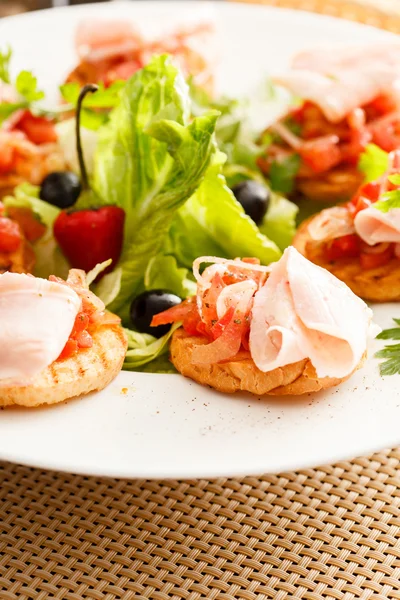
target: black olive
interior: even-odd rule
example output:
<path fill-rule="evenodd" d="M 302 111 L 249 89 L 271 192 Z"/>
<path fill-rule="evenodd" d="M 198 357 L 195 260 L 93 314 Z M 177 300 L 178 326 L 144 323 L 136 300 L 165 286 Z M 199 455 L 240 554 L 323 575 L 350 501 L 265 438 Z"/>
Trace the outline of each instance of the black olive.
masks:
<path fill-rule="evenodd" d="M 166 334 L 170 329 L 172 325 L 162 325 L 155 327 L 151 327 L 150 323 L 155 315 L 181 303 L 182 299 L 176 295 L 168 291 L 160 289 L 143 292 L 133 300 L 130 309 L 131 320 L 134 327 L 140 332 L 150 334 L 158 338 Z"/>
<path fill-rule="evenodd" d="M 77 175 L 71 172 L 53 172 L 46 176 L 42 183 L 40 193 L 40 198 L 49 203 L 62 209 L 68 208 L 74 205 L 78 198 L 81 192 L 81 184 Z"/>
<path fill-rule="evenodd" d="M 232 191 L 238 201 L 242 206 L 248 216 L 258 225 L 262 222 L 267 210 L 270 197 L 270 192 L 268 188 L 259 182 L 252 180 L 245 180 L 232 188 Z"/>

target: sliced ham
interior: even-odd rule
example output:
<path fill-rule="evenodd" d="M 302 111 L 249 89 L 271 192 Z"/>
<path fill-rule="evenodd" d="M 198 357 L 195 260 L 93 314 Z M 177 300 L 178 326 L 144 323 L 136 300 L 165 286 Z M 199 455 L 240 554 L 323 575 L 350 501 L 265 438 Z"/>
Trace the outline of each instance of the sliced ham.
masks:
<path fill-rule="evenodd" d="M 312 220 L 308 226 L 308 232 L 311 238 L 316 241 L 326 241 L 347 235 L 355 233 L 355 229 L 353 220 L 347 208 L 345 207 L 338 206 L 323 210 L 316 216 Z"/>
<path fill-rule="evenodd" d="M 264 286 L 255 294 L 250 329 L 250 351 L 255 364 L 261 371 L 266 372 L 306 358 L 310 359 L 319 377 L 346 377 L 356 368 L 366 350 L 372 316 L 372 312 L 363 301 L 353 294 L 347 286 L 330 273 L 308 261 L 293 248 L 288 247 L 280 261 L 273 265 L 270 276 Z"/>
<path fill-rule="evenodd" d="M 354 222 L 356 232 L 362 240 L 371 246 L 383 242 L 387 242 L 400 243 L 400 208 L 394 208 L 385 213 L 376 208 L 373 205 L 357 213 Z"/>
<path fill-rule="evenodd" d="M 275 81 L 289 89 L 292 93 L 319 106 L 327 119 L 332 122 L 338 122 L 345 118 L 351 111 L 370 102 L 380 95 L 385 94 L 398 97 L 400 84 L 400 44 L 397 43 L 351 47 L 346 49 L 332 47 L 327 49 L 318 49 L 300 54 L 293 61 L 292 69 L 285 73 L 275 77 Z"/>

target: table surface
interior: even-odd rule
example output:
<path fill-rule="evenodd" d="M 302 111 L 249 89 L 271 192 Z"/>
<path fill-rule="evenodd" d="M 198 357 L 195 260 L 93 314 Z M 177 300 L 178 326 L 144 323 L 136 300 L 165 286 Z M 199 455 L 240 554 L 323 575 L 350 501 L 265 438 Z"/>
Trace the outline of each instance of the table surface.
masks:
<path fill-rule="evenodd" d="M 282 600 L 300 598 L 307 600 L 400 599 L 400 450 L 387 450 L 369 457 L 300 472 L 235 479 L 184 481 L 124 481 L 62 474 L 0 462 L 0 600 L 94 599 L 209 600 Z M 266 0 L 262 3 L 320 12 L 363 22 L 400 33 L 400 0 Z M 0 0 L 0 10 L 10 9 L 12 1 Z"/>

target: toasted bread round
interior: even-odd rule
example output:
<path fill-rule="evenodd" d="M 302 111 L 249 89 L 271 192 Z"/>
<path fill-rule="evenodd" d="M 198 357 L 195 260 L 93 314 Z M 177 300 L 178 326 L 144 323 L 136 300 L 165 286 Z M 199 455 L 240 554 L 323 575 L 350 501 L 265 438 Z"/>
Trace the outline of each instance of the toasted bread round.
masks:
<path fill-rule="evenodd" d="M 385 265 L 371 269 L 363 269 L 357 257 L 341 259 L 333 261 L 327 260 L 324 250 L 324 243 L 313 240 L 309 234 L 308 227 L 315 216 L 301 223 L 292 243 L 294 247 L 312 262 L 328 270 L 347 285 L 354 293 L 365 300 L 372 302 L 395 302 L 400 300 L 400 259 L 394 258 Z"/>
<path fill-rule="evenodd" d="M 35 407 L 42 404 L 55 404 L 74 397 L 103 389 L 113 380 L 120 371 L 125 357 L 127 346 L 127 339 L 123 329 L 119 326 L 104 325 L 93 333 L 93 346 L 88 349 L 81 350 L 74 356 L 64 360 L 56 361 L 35 377 L 30 385 L 22 387 L 0 387 L 0 406 L 15 405 L 20 405 L 28 407 Z"/>
<path fill-rule="evenodd" d="M 193 364 L 191 359 L 194 346 L 207 344 L 208 342 L 204 337 L 187 335 L 181 327 L 173 335 L 170 349 L 172 362 L 177 370 L 182 374 L 201 384 L 209 386 L 221 392 L 232 393 L 239 391 L 246 391 L 258 396 L 265 395 L 298 395 L 319 391 L 339 384 L 350 377 L 342 378 L 318 377 L 310 360 L 306 359 L 285 366 L 266 373 L 259 370 L 248 352 L 242 352 L 233 360 L 221 363 L 204 365 Z"/>
<path fill-rule="evenodd" d="M 360 186 L 363 180 L 363 174 L 355 167 L 348 167 L 340 166 L 325 173 L 311 177 L 297 177 L 297 188 L 305 197 L 315 201 L 321 201 L 321 203 L 335 203 L 347 200 L 351 198 Z"/>

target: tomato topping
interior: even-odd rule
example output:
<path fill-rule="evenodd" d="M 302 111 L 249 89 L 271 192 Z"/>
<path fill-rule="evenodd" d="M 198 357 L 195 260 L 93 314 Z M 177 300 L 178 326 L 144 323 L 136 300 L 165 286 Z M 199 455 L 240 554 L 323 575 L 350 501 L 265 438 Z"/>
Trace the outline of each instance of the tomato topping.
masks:
<path fill-rule="evenodd" d="M 53 143 L 57 141 L 57 136 L 54 124 L 46 118 L 34 116 L 28 111 L 26 111 L 18 123 L 17 128 L 25 133 L 29 140 L 35 144 Z"/>
<path fill-rule="evenodd" d="M 361 252 L 360 257 L 360 264 L 362 268 L 366 270 L 371 269 L 377 268 L 381 266 L 386 265 L 393 257 L 394 251 L 393 244 L 389 244 L 383 251 L 379 252 Z"/>
<path fill-rule="evenodd" d="M 378 112 L 378 114 L 383 115 L 390 113 L 396 110 L 397 108 L 396 100 L 391 96 L 381 94 L 374 100 L 368 105 Z"/>
<path fill-rule="evenodd" d="M 332 136 L 332 138 L 321 139 L 307 142 L 300 150 L 300 155 L 306 165 L 310 167 L 315 173 L 321 173 L 330 169 L 340 163 L 342 159 L 341 152 L 337 143 Z"/>
<path fill-rule="evenodd" d="M 198 333 L 202 333 L 206 334 L 206 330 L 204 325 L 202 322 L 196 305 L 192 304 L 191 309 L 187 314 L 183 322 L 183 327 L 186 332 L 190 335 L 198 335 Z M 201 330 L 204 329 L 204 331 Z"/>
<path fill-rule="evenodd" d="M 76 341 L 78 345 L 78 348 L 89 348 L 93 346 L 93 339 L 89 332 L 85 330 L 82 331 L 76 335 Z"/>
<path fill-rule="evenodd" d="M 124 81 L 130 79 L 142 66 L 140 62 L 136 60 L 129 60 L 121 63 L 112 68 L 108 71 L 104 77 L 104 85 L 107 87 L 116 81 Z"/>
<path fill-rule="evenodd" d="M 230 321 L 226 325 L 220 336 L 212 342 L 206 345 L 197 346 L 194 348 L 192 358 L 194 363 L 201 363 L 210 364 L 219 362 L 233 358 L 239 352 L 241 345 L 243 333 L 247 325 L 246 315 L 240 313 L 234 309 Z"/>
<path fill-rule="evenodd" d="M 327 259 L 331 261 L 339 260 L 344 258 L 357 257 L 360 251 L 359 248 L 359 240 L 358 236 L 354 234 L 350 234 L 333 240 L 327 245 L 326 251 Z"/>
<path fill-rule="evenodd" d="M 69 339 L 64 347 L 57 360 L 62 360 L 67 359 L 73 356 L 78 350 L 78 345 L 77 341 L 73 339 Z"/>
<path fill-rule="evenodd" d="M 374 128 L 372 137 L 372 141 L 377 145 L 387 152 L 391 152 L 400 146 L 400 135 L 398 135 L 396 131 L 393 123 L 385 123 L 387 124 L 382 124 Z"/>
<path fill-rule="evenodd" d="M 228 308 L 228 309 L 221 319 L 216 322 L 212 327 L 211 331 L 213 339 L 217 339 L 223 332 L 231 320 L 235 310 L 236 309 L 232 306 Z"/>
<path fill-rule="evenodd" d="M 151 325 L 155 327 L 161 325 L 173 323 L 183 321 L 193 308 L 193 305 L 195 305 L 196 299 L 195 297 L 190 297 L 184 301 L 180 304 L 178 304 L 162 312 L 155 315 L 152 320 Z"/>
<path fill-rule="evenodd" d="M 79 312 L 76 317 L 73 329 L 71 333 L 71 337 L 75 337 L 76 336 L 83 331 L 89 326 L 89 316 L 84 312 Z"/>
<path fill-rule="evenodd" d="M 24 207 L 7 207 L 7 213 L 9 217 L 18 223 L 26 239 L 30 242 L 35 242 L 46 233 L 46 226 L 42 224 L 34 214 L 31 209 Z"/>
<path fill-rule="evenodd" d="M 20 246 L 22 242 L 22 237 L 20 228 L 18 224 L 10 219 L 6 217 L 0 217 L 0 252 L 10 253 L 16 251 Z"/>

